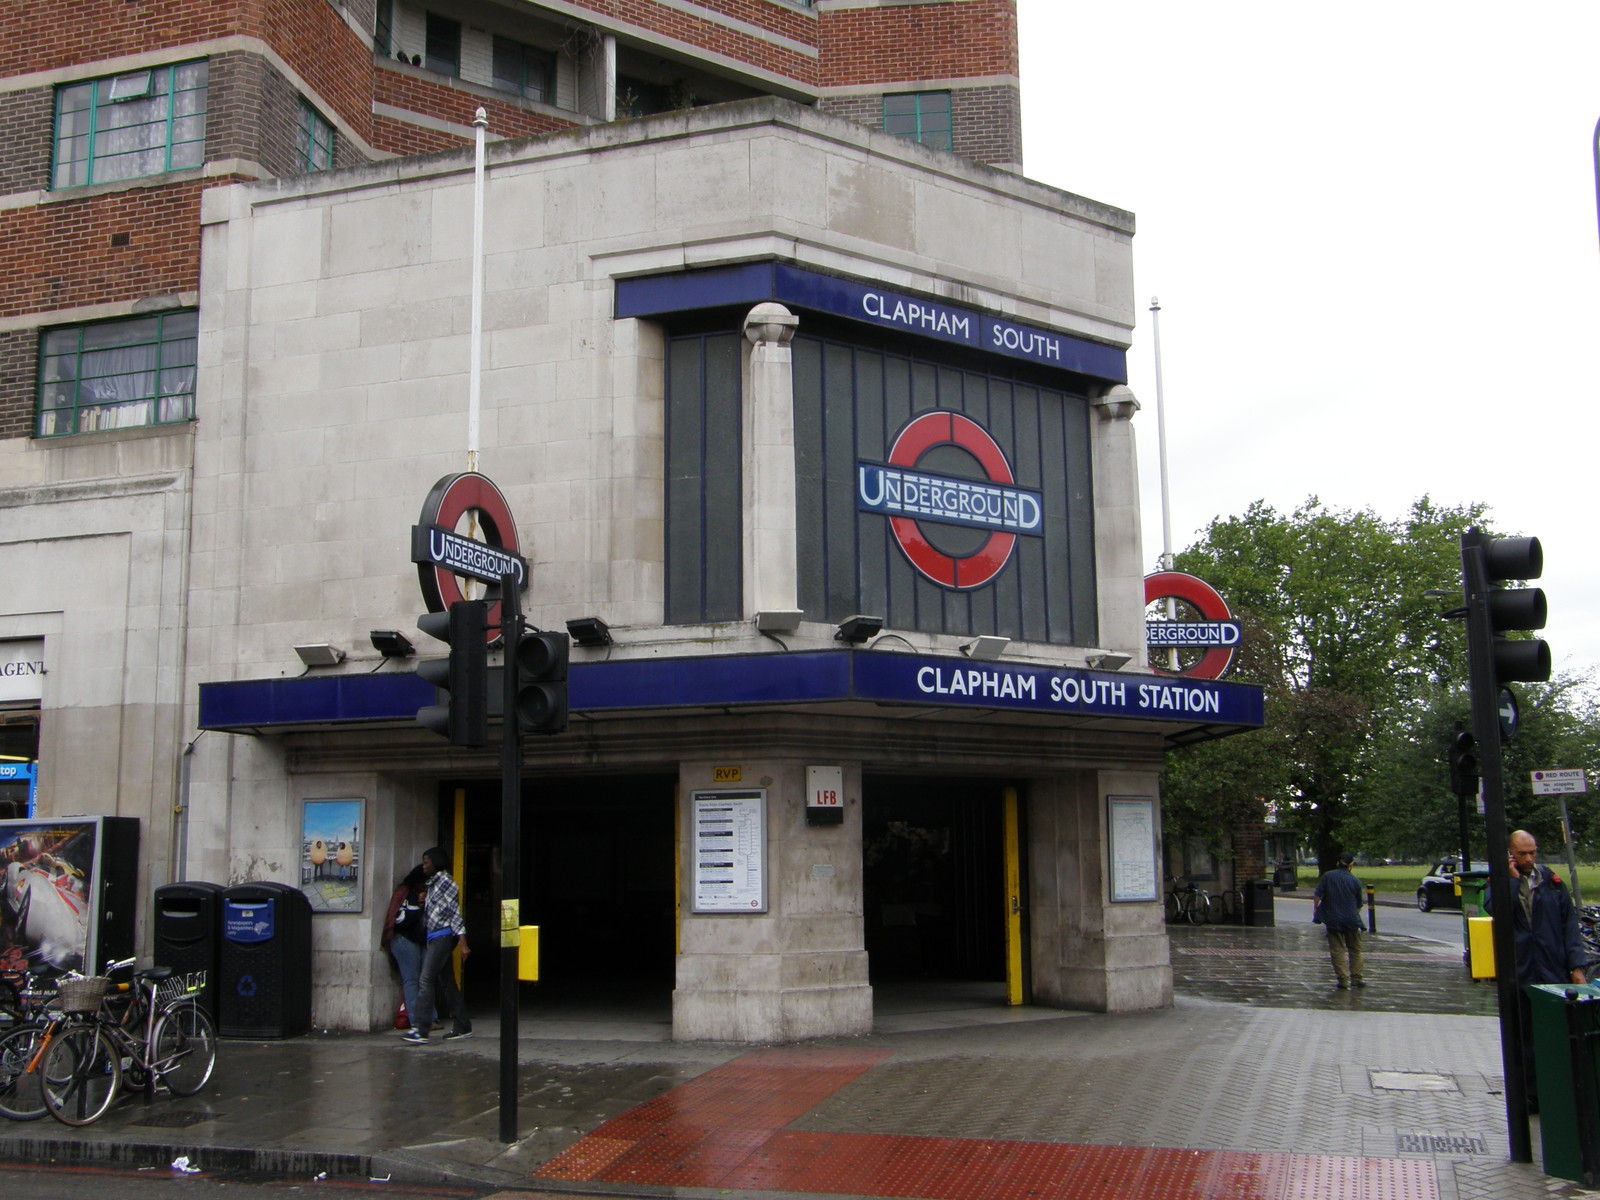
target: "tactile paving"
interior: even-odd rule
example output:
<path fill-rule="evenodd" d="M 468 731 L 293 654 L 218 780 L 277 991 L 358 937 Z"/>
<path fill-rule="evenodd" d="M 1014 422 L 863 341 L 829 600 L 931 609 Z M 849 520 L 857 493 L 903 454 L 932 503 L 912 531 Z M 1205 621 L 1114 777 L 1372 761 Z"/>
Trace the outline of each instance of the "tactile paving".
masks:
<path fill-rule="evenodd" d="M 1439 1185 L 1432 1161 L 1327 1155 L 1248 1153 L 1227 1150 L 1154 1148 L 804 1130 L 785 1127 L 888 1058 L 889 1052 L 795 1049 L 747 1054 L 601 1126 L 534 1174 L 539 1178 L 598 1183 L 948 1200 L 1331 1200 L 1439 1200 Z"/>

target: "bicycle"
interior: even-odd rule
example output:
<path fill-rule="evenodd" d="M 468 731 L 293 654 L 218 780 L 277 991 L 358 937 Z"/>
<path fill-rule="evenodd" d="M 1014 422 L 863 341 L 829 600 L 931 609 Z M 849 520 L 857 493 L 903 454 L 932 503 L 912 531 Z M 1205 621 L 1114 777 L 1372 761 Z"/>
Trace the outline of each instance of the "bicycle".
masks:
<path fill-rule="evenodd" d="M 1196 926 L 1205 924 L 1211 915 L 1212 902 L 1208 894 L 1193 881 L 1180 886 L 1180 881 L 1176 878 L 1171 881 L 1165 902 L 1166 919 L 1169 924 L 1185 920 Z"/>
<path fill-rule="evenodd" d="M 1211 919 L 1216 923 L 1226 923 L 1235 924 L 1242 923 L 1244 919 L 1244 897 L 1241 889 L 1235 887 L 1222 890 L 1211 902 L 1212 915 Z"/>
<path fill-rule="evenodd" d="M 12 1028 L 0 1040 L 0 1115 L 19 1122 L 40 1119 L 48 1112 L 36 1072 L 29 1069 L 50 1036 L 60 1013 L 52 1007 L 57 997 L 55 980 L 42 978 L 45 967 L 35 965 L 19 982 L 23 985 L 11 991 L 18 1005 Z"/>
<path fill-rule="evenodd" d="M 210 1019 L 198 1004 L 205 973 L 174 978 L 171 968 L 155 968 L 135 973 L 125 1005 L 111 995 L 112 982 L 106 975 L 62 982 L 60 1006 L 65 1014 L 79 1013 L 79 1020 L 70 1024 L 39 1053 L 37 1066 L 47 1109 L 61 1122 L 75 1126 L 89 1125 L 108 1110 L 126 1081 L 130 1090 L 159 1084 L 175 1095 L 193 1095 L 207 1084 L 215 1067 L 216 1035 Z M 132 965 L 130 959 L 107 968 L 111 972 Z"/>

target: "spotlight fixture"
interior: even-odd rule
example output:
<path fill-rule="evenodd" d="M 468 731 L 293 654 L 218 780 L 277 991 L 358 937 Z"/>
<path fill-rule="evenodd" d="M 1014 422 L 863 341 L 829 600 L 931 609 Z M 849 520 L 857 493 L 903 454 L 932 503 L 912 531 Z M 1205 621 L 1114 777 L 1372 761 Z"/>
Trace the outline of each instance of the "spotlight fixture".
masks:
<path fill-rule="evenodd" d="M 1127 653 L 1105 650 L 1093 650 L 1086 653 L 1085 659 L 1090 668 L 1115 672 L 1132 661 L 1132 655 Z"/>
<path fill-rule="evenodd" d="M 860 645 L 877 635 L 883 627 L 883 618 L 858 614 L 850 617 L 839 625 L 834 639 L 853 645 Z"/>
<path fill-rule="evenodd" d="M 613 641 L 608 625 L 598 617 L 590 616 L 566 621 L 566 628 L 574 644 L 580 646 L 598 647 L 611 645 Z"/>
<path fill-rule="evenodd" d="M 306 667 L 324 667 L 337 665 L 346 657 L 344 652 L 326 643 L 295 645 L 294 650 Z"/>
<path fill-rule="evenodd" d="M 797 629 L 803 617 L 803 610 L 770 610 L 757 612 L 755 619 L 758 631 L 765 633 L 792 632 Z"/>
<path fill-rule="evenodd" d="M 1002 636 L 990 635 L 980 635 L 975 641 L 959 647 L 960 651 L 972 659 L 990 661 L 999 659 L 1006 651 L 1011 639 Z"/>
<path fill-rule="evenodd" d="M 414 647 L 402 632 L 391 630 L 371 630 L 370 635 L 371 644 L 385 658 L 403 658 L 411 656 L 414 652 Z"/>

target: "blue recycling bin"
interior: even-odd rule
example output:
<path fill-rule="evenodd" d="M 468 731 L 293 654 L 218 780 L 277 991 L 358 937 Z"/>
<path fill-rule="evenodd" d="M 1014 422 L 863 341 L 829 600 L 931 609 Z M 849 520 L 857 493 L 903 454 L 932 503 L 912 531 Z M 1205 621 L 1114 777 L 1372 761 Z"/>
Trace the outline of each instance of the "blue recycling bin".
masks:
<path fill-rule="evenodd" d="M 305 894 L 282 883 L 262 882 L 227 887 L 222 896 L 222 933 L 217 1025 L 220 1037 L 269 1040 L 307 1034 L 311 1027 L 312 910 Z"/>

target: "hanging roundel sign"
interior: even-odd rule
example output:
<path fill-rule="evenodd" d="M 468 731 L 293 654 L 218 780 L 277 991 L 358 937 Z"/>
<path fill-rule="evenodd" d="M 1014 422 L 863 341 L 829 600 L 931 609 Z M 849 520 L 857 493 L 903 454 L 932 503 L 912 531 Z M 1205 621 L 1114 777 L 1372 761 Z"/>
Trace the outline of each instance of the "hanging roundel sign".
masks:
<path fill-rule="evenodd" d="M 1040 493 L 1017 487 L 1005 454 L 988 432 L 968 417 L 944 410 L 921 414 L 906 425 L 896 437 L 885 464 L 858 462 L 858 507 L 888 516 L 892 535 L 911 564 L 924 576 L 941 587 L 969 591 L 994 581 L 1009 560 L 1019 535 L 1042 536 Z M 968 528 L 988 533 L 974 550 L 959 554 L 949 553 L 937 547 L 921 526 L 924 522 Z M 975 459 L 983 479 L 965 478 L 918 468 L 927 455 L 943 447 L 954 447 Z"/>
<path fill-rule="evenodd" d="M 455 602 L 469 598 L 462 591 L 461 576 L 477 579 L 488 585 L 484 598 L 491 601 L 487 619 L 491 643 L 500 637 L 499 590 L 503 575 L 510 574 L 516 577 L 519 592 L 527 587 L 527 561 L 520 556 L 515 523 L 503 494 L 488 477 L 475 473 L 461 473 L 441 477 L 425 499 L 418 524 L 412 529 L 412 561 L 417 564 L 422 595 L 429 612 L 445 611 Z"/>
<path fill-rule="evenodd" d="M 1199 679 L 1219 679 L 1230 670 L 1240 638 L 1240 627 L 1220 594 L 1202 579 L 1182 572 L 1166 571 L 1148 575 L 1145 580 L 1146 634 L 1151 668 L 1157 672 Z M 1168 618 L 1164 609 L 1151 618 L 1150 607 L 1167 600 L 1176 601 L 1202 618 L 1198 620 Z M 1175 670 L 1169 665 L 1175 661 L 1189 661 L 1189 665 Z"/>

